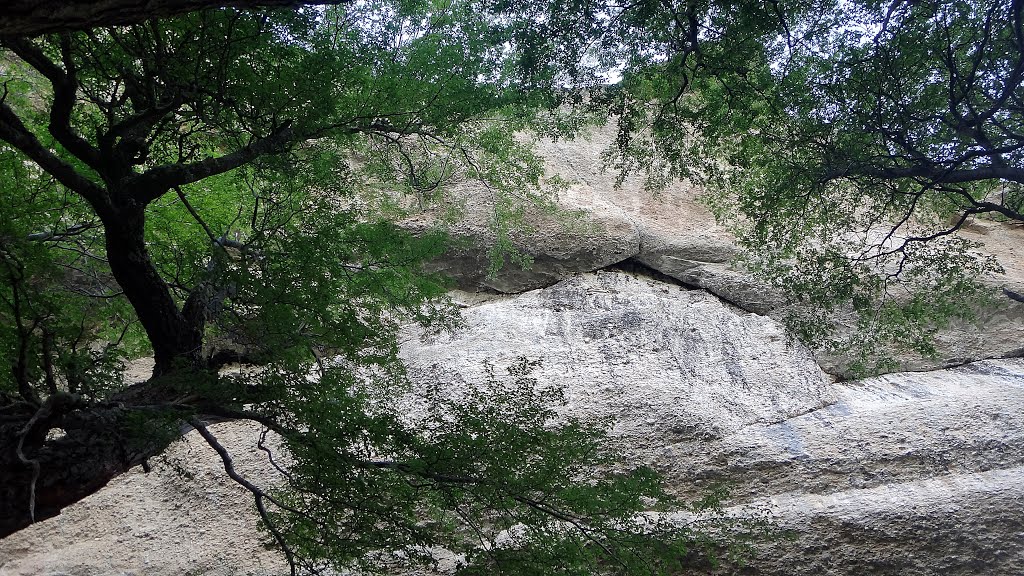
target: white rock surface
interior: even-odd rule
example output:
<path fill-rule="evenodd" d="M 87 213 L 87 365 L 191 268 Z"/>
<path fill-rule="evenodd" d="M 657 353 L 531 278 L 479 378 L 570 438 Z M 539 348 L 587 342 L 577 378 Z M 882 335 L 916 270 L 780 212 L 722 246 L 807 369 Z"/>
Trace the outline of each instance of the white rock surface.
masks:
<path fill-rule="evenodd" d="M 797 530 L 795 541 L 767 549 L 763 560 L 757 561 L 750 572 L 756 574 L 850 576 L 854 575 L 919 576 L 960 575 L 983 576 L 1016 576 L 1024 573 L 1024 519 L 1020 508 L 1024 497 L 1024 467 L 978 473 L 941 475 L 918 481 L 818 495 L 790 494 L 772 497 L 770 508 L 783 527 Z"/>
<path fill-rule="evenodd" d="M 453 339 L 406 347 L 407 359 L 416 378 L 440 376 L 456 385 L 478 378 L 484 358 L 501 365 L 520 355 L 542 359 L 541 380 L 565 381 L 576 412 L 617 416 L 613 431 L 627 453 L 658 468 L 678 494 L 695 497 L 712 484 L 725 483 L 731 487 L 736 508 L 770 509 L 783 527 L 798 531 L 796 542 L 775 544 L 747 570 L 751 573 L 794 576 L 818 574 L 1017 575 L 1024 573 L 1024 360 L 993 360 L 942 371 L 893 374 L 855 382 L 831 384 L 803 347 L 788 340 L 775 320 L 751 314 L 738 314 L 705 294 L 613 272 L 584 276 L 514 298 L 494 300 L 466 311 L 467 328 Z"/>
<path fill-rule="evenodd" d="M 835 400 L 826 407 L 768 425 L 756 424 L 700 448 L 706 455 L 676 472 L 681 477 L 728 478 L 737 495 L 755 496 L 764 492 L 779 493 L 797 490 L 810 493 L 868 488 L 918 480 L 941 472 L 945 474 L 969 474 L 1024 465 L 1024 360 L 984 361 L 944 371 L 894 374 L 832 386 Z"/>
<path fill-rule="evenodd" d="M 796 540 L 773 543 L 743 573 L 765 575 L 1020 576 L 1024 567 L 1024 360 L 993 360 L 935 372 L 894 374 L 856 382 L 832 383 L 801 345 L 791 342 L 773 319 L 738 312 L 705 293 L 619 273 L 583 275 L 521 296 L 496 297 L 465 309 L 466 327 L 459 333 L 423 343 L 411 330 L 402 348 L 415 380 L 443 377 L 452 387 L 469 386 L 483 374 L 485 359 L 500 368 L 523 356 L 543 361 L 535 375 L 543 381 L 564 383 L 573 411 L 614 418 L 613 435 L 631 458 L 651 464 L 664 473 L 677 493 L 692 497 L 714 482 L 731 484 L 734 510 L 768 508 L 782 526 L 796 531 Z M 187 480 L 164 465 L 150 474 L 134 473 L 115 479 L 110 486 L 59 516 L 0 541 L 0 575 L 259 574 L 280 566 L 253 529 L 255 519 L 249 497 L 226 480 L 218 462 L 200 440 L 175 445 L 170 457 L 195 476 Z M 256 457 L 243 457 L 255 442 L 254 429 L 222 424 L 215 431 L 230 447 L 245 474 L 264 481 L 272 478 Z"/>
<path fill-rule="evenodd" d="M 702 442 L 727 435 L 753 424 L 781 421 L 823 406 L 833 401 L 829 377 L 818 368 L 808 350 L 788 336 L 776 321 L 759 315 L 738 314 L 710 294 L 621 273 L 608 272 L 576 276 L 550 287 L 511 298 L 490 301 L 463 311 L 466 327 L 453 338 L 445 337 L 422 343 L 410 332 L 404 355 L 414 382 L 434 378 L 458 387 L 482 379 L 486 362 L 505 367 L 520 357 L 542 360 L 534 375 L 541 381 L 564 383 L 573 411 L 618 419 L 614 434 L 639 442 L 654 435 L 661 440 Z"/>
<path fill-rule="evenodd" d="M 655 194 L 644 189 L 640 178 L 630 178 L 617 188 L 613 171 L 605 171 L 600 156 L 611 140 L 609 134 L 599 131 L 589 140 L 539 142 L 538 150 L 547 160 L 549 171 L 573 182 L 557 199 L 567 210 L 582 210 L 590 226 L 567 227 L 563 222 L 538 210 L 529 211 L 526 221 L 535 231 L 514 239 L 518 249 L 534 258 L 529 270 L 511 263 L 491 278 L 487 274 L 489 264 L 488 247 L 494 243 L 488 215 L 492 213 L 491 195 L 466 190 L 466 217 L 453 227 L 452 234 L 465 243 L 436 265 L 454 277 L 462 289 L 518 293 L 552 284 L 575 273 L 598 270 L 626 261 L 642 264 L 690 286 L 702 288 L 747 311 L 783 318 L 788 312 L 783 298 L 731 263 L 738 252 L 730 232 L 717 224 L 706 206 L 698 200 L 699 191 L 678 182 Z M 981 310 L 977 322 L 956 324 L 937 337 L 938 357 L 926 359 L 909 353 L 895 357 L 903 370 L 922 370 L 956 365 L 980 359 L 1024 355 L 1024 305 L 999 295 L 996 307 Z M 988 283 L 1024 294 L 1024 254 L 1017 248 L 1024 245 L 1024 227 L 974 219 L 962 233 L 967 239 L 984 243 L 986 251 L 996 257 L 1007 273 L 986 279 Z M 831 374 L 846 374 L 850 358 L 819 356 L 819 364 Z"/>

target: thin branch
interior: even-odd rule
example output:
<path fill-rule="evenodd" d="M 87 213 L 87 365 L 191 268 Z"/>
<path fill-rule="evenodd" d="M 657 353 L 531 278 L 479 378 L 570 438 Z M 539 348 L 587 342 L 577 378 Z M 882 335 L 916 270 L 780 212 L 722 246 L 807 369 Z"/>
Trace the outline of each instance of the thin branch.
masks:
<path fill-rule="evenodd" d="M 41 352 L 44 368 L 45 381 L 48 392 L 52 395 L 57 394 L 58 392 L 53 361 L 54 355 L 53 345 L 54 343 L 54 333 L 44 327 L 42 338 L 42 348 Z"/>
<path fill-rule="evenodd" d="M 19 433 L 19 437 L 16 449 L 17 456 L 23 464 L 28 465 L 32 468 L 32 477 L 30 481 L 29 492 L 29 500 L 30 522 L 35 524 L 35 517 L 36 499 L 35 495 L 37 482 L 40 474 L 40 464 L 38 460 L 27 458 L 24 452 L 24 444 L 26 438 L 37 422 L 48 411 L 45 403 L 32 417 Z"/>
<path fill-rule="evenodd" d="M 203 229 L 214 244 L 218 243 L 217 237 L 191 204 L 187 199 L 180 186 L 174 186 L 173 188 L 186 209 L 193 218 Z"/>
<path fill-rule="evenodd" d="M 204 423 L 196 419 L 190 419 L 189 423 L 219 455 L 222 461 L 225 471 L 231 479 L 251 493 L 254 497 L 256 507 L 264 523 L 285 555 L 290 568 L 291 576 L 296 576 L 298 572 L 295 554 L 271 519 L 265 505 L 264 499 L 277 504 L 275 500 L 270 497 L 261 489 L 244 478 L 235 470 L 232 458 L 227 450 L 207 428 Z"/>
<path fill-rule="evenodd" d="M 266 444 L 267 435 L 271 428 L 264 426 L 261 431 L 259 439 L 257 443 L 257 448 L 267 454 L 268 460 L 272 467 L 288 480 L 291 485 L 295 485 L 296 483 L 294 476 L 287 470 L 283 466 L 278 463 L 271 449 Z"/>
<path fill-rule="evenodd" d="M 516 495 L 511 497 L 516 501 L 545 514 L 568 523 L 580 531 L 584 538 L 596 545 L 610 558 L 626 568 L 627 564 L 604 543 L 592 535 L 592 531 L 583 525 L 582 521 L 551 507 L 528 498 Z"/>
<path fill-rule="evenodd" d="M 60 231 L 47 231 L 29 234 L 26 238 L 31 241 L 57 241 L 62 240 L 79 235 L 89 230 L 99 227 L 99 223 L 94 221 L 90 221 L 71 226 L 64 230 Z"/>

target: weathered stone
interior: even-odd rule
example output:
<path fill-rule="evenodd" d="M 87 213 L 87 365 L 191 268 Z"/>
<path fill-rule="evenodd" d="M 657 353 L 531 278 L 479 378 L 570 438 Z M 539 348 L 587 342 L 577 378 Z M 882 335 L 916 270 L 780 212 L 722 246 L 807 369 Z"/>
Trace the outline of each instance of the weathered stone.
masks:
<path fill-rule="evenodd" d="M 793 492 L 816 493 L 873 488 L 912 482 L 935 476 L 964 475 L 998 469 L 1011 469 L 1024 465 L 1024 360 L 984 361 L 958 368 L 933 372 L 894 374 L 831 386 L 836 400 L 823 408 L 771 424 L 750 426 L 717 442 L 684 447 L 687 454 L 704 453 L 708 458 L 697 457 L 672 473 L 682 478 L 704 478 L 710 481 L 729 481 L 737 496 L 756 498 L 757 494 Z"/>
<path fill-rule="evenodd" d="M 165 456 L 153 461 L 153 472 L 146 474 L 140 468 L 114 479 L 107 486 L 49 520 L 35 524 L 0 541 L 0 576 L 229 576 L 283 574 L 288 570 L 279 554 L 262 546 L 267 537 L 257 529 L 258 521 L 251 495 L 228 478 L 217 455 L 194 433 L 170 448 Z M 272 470 L 257 453 L 258 428 L 237 424 L 220 424 L 210 429 L 236 457 L 235 462 L 241 473 L 264 482 L 273 477 Z"/>
<path fill-rule="evenodd" d="M 486 358 L 500 366 L 521 355 L 542 360 L 539 379 L 565 383 L 573 412 L 615 418 L 612 432 L 626 453 L 661 470 L 677 494 L 694 497 L 714 483 L 731 485 L 736 509 L 771 509 L 781 526 L 796 531 L 796 541 L 774 543 L 749 568 L 749 573 L 785 576 L 821 574 L 1016 575 L 1024 570 L 1024 518 L 1018 504 L 1024 500 L 1024 360 L 990 361 L 937 372 L 895 374 L 854 382 L 833 384 L 818 370 L 806 349 L 788 339 L 776 321 L 760 316 L 737 314 L 704 293 L 607 272 L 578 278 L 517 297 L 493 300 L 466 311 L 467 327 L 453 338 L 406 348 L 406 357 L 415 378 L 442 377 L 456 387 L 480 378 Z"/>
<path fill-rule="evenodd" d="M 572 182 L 557 200 L 568 211 L 583 211 L 589 226 L 567 226 L 563 220 L 536 208 L 527 210 L 526 221 L 532 231 L 512 238 L 518 249 L 534 260 L 527 269 L 511 263 L 489 276 L 489 247 L 493 245 L 493 226 L 487 225 L 492 210 L 490 194 L 468 187 L 462 190 L 466 203 L 466 217 L 451 230 L 461 244 L 436 265 L 454 277 L 461 289 L 516 293 L 550 285 L 577 273 L 603 269 L 626 260 L 635 261 L 690 286 L 702 288 L 744 310 L 783 319 L 793 310 L 778 291 L 769 288 L 734 263 L 738 250 L 730 232 L 716 223 L 711 211 L 699 200 L 700 192 L 679 181 L 656 193 L 645 190 L 641 178 L 628 178 L 618 186 L 615 173 L 603 169 L 601 153 L 609 144 L 611 136 L 599 130 L 591 140 L 540 142 L 537 150 L 547 158 L 549 171 Z M 975 322 L 957 322 L 936 336 L 937 356 L 926 358 L 914 353 L 896 353 L 893 359 L 902 370 L 923 370 L 951 366 L 980 359 L 1024 355 L 1024 304 L 999 295 L 994 306 L 979 309 Z M 961 234 L 969 240 L 983 242 L 986 251 L 996 257 L 1007 273 L 986 278 L 988 284 L 1024 294 L 1024 256 L 1015 248 L 1024 244 L 1024 227 L 974 219 Z M 852 357 L 818 354 L 819 364 L 830 373 L 849 377 Z M 837 325 L 843 326 L 843 318 L 837 317 Z"/>
<path fill-rule="evenodd" d="M 780 527 L 793 530 L 794 539 L 765 547 L 760 559 L 752 563 L 746 573 L 766 576 L 871 575 L 900 576 L 1014 576 L 1024 573 L 1024 523 L 1019 505 L 1024 499 L 1024 467 L 967 474 L 948 474 L 917 481 L 823 494 L 782 494 L 763 502 L 779 521 Z"/>
<path fill-rule="evenodd" d="M 710 294 L 620 273 L 598 273 L 571 278 L 546 289 L 489 302 L 463 310 L 466 328 L 453 337 L 442 337 L 404 349 L 412 380 L 441 379 L 453 386 L 479 381 L 485 374 L 485 363 L 506 366 L 519 357 L 542 360 L 534 375 L 540 380 L 564 384 L 573 412 L 616 418 L 615 434 L 639 442 L 654 434 L 660 439 L 704 441 L 725 436 L 757 422 L 777 422 L 831 403 L 830 379 L 818 368 L 808 350 L 790 338 L 778 323 L 764 316 L 735 313 Z"/>
<path fill-rule="evenodd" d="M 648 463 L 662 472 L 678 495 L 693 498 L 713 483 L 724 482 L 732 486 L 731 512 L 768 509 L 781 526 L 795 531 L 795 540 L 771 543 L 744 571 L 765 576 L 845 575 L 1016 576 L 1024 572 L 1024 513 L 1024 360 L 988 361 L 936 372 L 893 374 L 855 382 L 835 383 L 821 371 L 806 348 L 791 339 L 774 319 L 734 310 L 707 293 L 628 274 L 607 272 L 580 276 L 518 296 L 490 296 L 467 304 L 464 329 L 424 343 L 413 329 L 404 335 L 403 354 L 415 382 L 443 378 L 454 394 L 483 378 L 486 361 L 500 369 L 522 356 L 542 361 L 534 375 L 541 381 L 565 385 L 570 410 L 578 414 L 610 419 L 613 438 L 632 461 Z M 60 516 L 0 541 L 0 575 L 179 574 L 191 569 L 202 574 L 258 573 L 279 563 L 258 545 L 249 498 L 224 478 L 215 457 L 198 441 L 177 445 L 171 456 L 196 476 L 183 482 L 166 466 L 151 474 L 130 474 Z M 272 477 L 253 455 L 254 429 L 223 424 L 215 431 L 229 444 L 243 473 L 266 482 Z"/>
<path fill-rule="evenodd" d="M 443 272 L 452 277 L 460 288 L 471 291 L 494 291 L 507 294 L 518 293 L 550 285 L 575 274 L 609 267 L 629 258 L 637 253 L 639 239 L 630 223 L 612 218 L 600 218 L 594 215 L 571 222 L 548 215 L 537 209 L 527 210 L 526 223 L 535 229 L 528 237 L 518 233 L 514 238 L 517 249 L 534 261 L 527 268 L 515 263 L 508 263 L 492 274 L 490 247 L 494 246 L 495 236 L 493 226 L 487 224 L 487 218 L 474 203 L 482 201 L 483 197 L 469 197 L 466 209 L 470 215 L 449 229 L 453 244 L 444 257 L 431 265 L 432 270 Z M 414 221 L 409 227 L 415 229 L 424 224 Z"/>

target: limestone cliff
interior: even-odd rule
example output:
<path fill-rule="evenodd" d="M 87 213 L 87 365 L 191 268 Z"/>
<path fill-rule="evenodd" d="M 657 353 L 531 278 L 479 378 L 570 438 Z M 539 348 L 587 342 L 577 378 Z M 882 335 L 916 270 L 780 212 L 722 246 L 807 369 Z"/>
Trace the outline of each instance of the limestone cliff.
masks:
<path fill-rule="evenodd" d="M 639 178 L 630 178 L 617 187 L 614 173 L 604 170 L 600 155 L 610 141 L 609 135 L 598 132 L 591 141 L 540 142 L 537 149 L 546 157 L 549 170 L 570 182 L 557 200 L 565 210 L 583 215 L 571 225 L 541 210 L 528 210 L 525 223 L 533 230 L 514 237 L 516 247 L 534 260 L 530 268 L 508 265 L 495 275 L 488 275 L 489 247 L 493 241 L 492 196 L 470 188 L 464 191 L 465 213 L 452 232 L 465 243 L 436 264 L 438 268 L 452 275 L 464 290 L 516 293 L 550 285 L 574 273 L 589 272 L 622 264 L 643 266 L 690 287 L 704 289 L 740 309 L 781 319 L 790 311 L 782 295 L 766 287 L 734 262 L 739 251 L 730 232 L 718 224 L 700 199 L 700 191 L 678 182 L 656 193 L 645 190 Z M 928 370 L 983 359 L 1024 355 L 1024 304 L 1000 294 L 973 322 L 957 322 L 937 335 L 938 356 L 926 359 L 914 354 L 897 355 L 895 359 L 904 370 Z M 982 279 L 997 291 L 1002 287 L 1024 294 L 1024 254 L 1017 248 L 1024 245 L 1024 228 L 976 218 L 960 232 L 966 239 L 983 244 L 984 251 L 996 257 L 1006 272 Z M 849 358 L 818 354 L 818 362 L 828 373 L 848 375 Z M 431 220 L 430 212 L 410 221 L 411 227 L 426 226 Z"/>
<path fill-rule="evenodd" d="M 620 272 L 582 274 L 522 295 L 495 297 L 465 308 L 465 327 L 455 334 L 424 341 L 414 330 L 406 333 L 402 350 L 414 383 L 443 377 L 456 392 L 481 377 L 485 359 L 500 368 L 522 355 L 542 361 L 536 377 L 565 385 L 571 411 L 610 418 L 614 440 L 631 459 L 651 464 L 665 474 L 676 493 L 691 497 L 713 482 L 727 482 L 733 489 L 732 511 L 767 510 L 797 538 L 767 547 L 744 572 L 777 576 L 824 574 L 959 575 L 1015 575 L 1024 573 L 1024 513 L 1024 360 L 993 360 L 935 372 L 896 374 L 837 384 L 822 371 L 806 348 L 789 337 L 775 319 L 734 310 L 707 293 Z M 272 554 L 258 545 L 251 502 L 224 478 L 213 455 L 199 442 L 183 441 L 152 474 L 131 473 L 61 516 L 0 541 L 1 575 L 262 574 L 281 566 Z M 256 430 L 229 423 L 215 429 L 253 478 L 270 479 L 268 467 L 253 455 Z"/>

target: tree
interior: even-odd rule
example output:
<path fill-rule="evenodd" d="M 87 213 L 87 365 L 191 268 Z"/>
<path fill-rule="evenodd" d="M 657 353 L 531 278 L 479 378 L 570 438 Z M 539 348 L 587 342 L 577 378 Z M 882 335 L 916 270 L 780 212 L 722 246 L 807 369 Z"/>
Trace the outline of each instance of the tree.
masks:
<path fill-rule="evenodd" d="M 805 305 L 795 325 L 809 341 L 883 356 L 893 344 L 930 352 L 933 332 L 951 318 L 971 313 L 965 302 L 981 299 L 984 307 L 995 304 L 976 278 L 999 269 L 997 263 L 976 253 L 977 246 L 955 233 L 975 218 L 1024 221 L 1024 124 L 1022 2 L 843 1 L 809 0 L 789 2 L 688 3 L 684 8 L 622 15 L 618 37 L 637 40 L 613 45 L 610 58 L 626 63 L 621 89 L 611 101 L 619 116 L 619 143 L 609 158 L 624 172 L 646 171 L 653 186 L 673 177 L 689 178 L 709 190 L 718 216 L 733 225 L 748 252 L 746 265 Z M 858 312 L 858 331 L 847 342 L 829 333 L 827 316 L 844 309 Z"/>
<path fill-rule="evenodd" d="M 592 426 L 558 419 L 524 365 L 479 398 L 447 399 L 436 389 L 419 402 L 435 409 L 419 419 L 400 415 L 393 402 L 403 382 L 394 333 L 405 319 L 442 331 L 455 320 L 443 301 L 444 281 L 419 272 L 419 264 L 442 250 L 438 236 L 409 237 L 390 222 L 406 196 L 433 197 L 461 179 L 479 179 L 505 198 L 537 193 L 543 168 L 517 134 L 526 129 L 560 136 L 612 115 L 620 131 L 609 160 L 624 173 L 644 169 L 652 186 L 678 176 L 730 193 L 718 206 L 756 253 L 748 263 L 801 295 L 832 307 L 852 302 L 866 328 L 907 336 L 921 348 L 935 322 L 954 314 L 975 286 L 970 276 L 993 268 L 952 232 L 982 213 L 1020 221 L 1021 3 L 832 1 L 737 2 L 373 2 L 285 11 L 219 9 L 35 38 L 4 35 L 0 165 L 5 173 L 0 253 L 4 280 L 0 337 L 14 368 L 0 383 L 0 464 L 3 534 L 57 513 L 193 428 L 221 454 L 228 474 L 252 492 L 272 538 L 285 550 L 294 570 L 323 561 L 346 567 L 386 558 L 386 539 L 407 555 L 441 542 L 467 554 L 466 572 L 671 571 L 698 537 L 685 529 L 634 514 L 651 502 L 670 502 L 644 470 L 616 476 Z M 252 419 L 280 438 L 292 460 L 281 491 L 248 483 L 205 426 L 220 419 Z M 123 385 L 117 379 L 120 358 L 149 349 L 157 362 L 151 380 Z M 232 359 L 261 367 L 243 376 L 224 376 L 216 369 Z M 896 284 L 914 289 L 893 299 Z M 508 546 L 487 546 L 501 534 Z"/>
<path fill-rule="evenodd" d="M 242 8 L 293 7 L 304 5 L 325 5 L 342 3 L 338 0 L 320 0 L 312 1 L 290 0 L 170 0 L 157 3 L 141 0 L 111 0 L 84 2 L 38 2 L 31 0 L 13 0 L 6 3 L 4 16 L 0 20 L 0 34 L 33 36 L 45 33 L 86 29 L 95 27 L 141 23 L 148 19 L 168 17 L 195 10 L 222 7 Z"/>
<path fill-rule="evenodd" d="M 395 338 L 400 324 L 415 320 L 427 330 L 447 330 L 457 319 L 443 298 L 446 282 L 419 269 L 444 246 L 438 233 L 414 238 L 391 223 L 407 194 L 428 196 L 465 178 L 479 179 L 499 195 L 540 194 L 542 166 L 516 134 L 525 127 L 566 132 L 575 124 L 558 107 L 579 56 L 572 48 L 556 51 L 533 31 L 538 5 L 482 5 L 472 2 L 364 2 L 337 8 L 276 11 L 221 9 L 34 38 L 2 36 L 4 93 L 0 101 L 0 201 L 9 208 L 0 221 L 0 341 L 14 368 L 0 382 L 0 536 L 51 516 L 164 450 L 170 442 L 193 429 L 221 456 L 227 475 L 251 492 L 269 536 L 284 552 L 292 571 L 359 568 L 395 561 L 426 562 L 439 544 L 466 556 L 463 573 L 666 573 L 718 548 L 697 531 L 643 511 L 666 509 L 673 502 L 647 469 L 618 472 L 596 426 L 560 415 L 549 404 L 558 395 L 530 379 L 528 363 L 510 367 L 509 379 L 494 378 L 469 398 L 448 398 L 442 382 L 410 402 L 426 409 L 417 417 L 395 400 L 408 397 Z M 259 486 L 235 472 L 231 457 L 206 426 L 222 420 L 250 420 L 265 427 L 260 446 L 283 475 L 281 486 Z M 121 383 L 122 360 L 146 352 L 156 360 L 151 379 Z M 226 362 L 243 362 L 253 370 L 229 375 L 218 371 Z"/>

